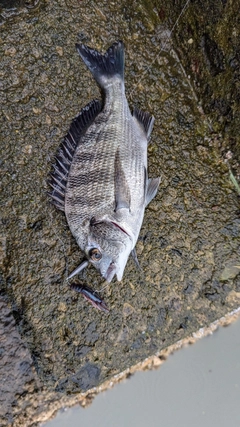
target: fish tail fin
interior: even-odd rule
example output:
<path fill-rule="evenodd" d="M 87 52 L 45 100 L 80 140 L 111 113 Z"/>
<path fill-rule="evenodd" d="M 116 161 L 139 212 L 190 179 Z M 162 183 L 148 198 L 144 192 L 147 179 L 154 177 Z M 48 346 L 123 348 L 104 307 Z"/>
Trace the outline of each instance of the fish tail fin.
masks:
<path fill-rule="evenodd" d="M 109 80 L 114 76 L 119 76 L 124 81 L 124 45 L 122 41 L 117 41 L 111 45 L 108 49 L 104 55 L 95 50 L 85 45 L 81 44 L 75 44 L 78 52 L 85 64 L 91 72 L 98 83 L 100 87 L 104 88 Z"/>

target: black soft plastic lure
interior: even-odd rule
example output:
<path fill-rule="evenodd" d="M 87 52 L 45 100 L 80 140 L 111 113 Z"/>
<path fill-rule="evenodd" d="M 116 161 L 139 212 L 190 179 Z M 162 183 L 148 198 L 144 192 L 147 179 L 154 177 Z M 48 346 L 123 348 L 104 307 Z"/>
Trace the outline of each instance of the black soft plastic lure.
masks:
<path fill-rule="evenodd" d="M 72 289 L 82 294 L 86 300 L 90 302 L 93 306 L 101 311 L 107 312 L 108 314 L 109 310 L 103 299 L 100 298 L 99 294 L 92 290 L 90 287 L 81 285 L 76 283 L 74 283 L 70 285 L 71 289 Z"/>

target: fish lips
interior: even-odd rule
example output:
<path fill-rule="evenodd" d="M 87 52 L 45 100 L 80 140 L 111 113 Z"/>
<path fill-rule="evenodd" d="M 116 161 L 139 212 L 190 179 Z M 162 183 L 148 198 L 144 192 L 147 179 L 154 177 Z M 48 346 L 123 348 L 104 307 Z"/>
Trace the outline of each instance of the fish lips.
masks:
<path fill-rule="evenodd" d="M 120 254 L 117 261 L 113 262 L 111 262 L 106 271 L 106 272 L 101 271 L 101 268 L 100 270 L 103 277 L 110 283 L 116 274 L 118 282 L 119 281 L 123 280 L 122 279 L 126 264 L 131 250 L 127 251 L 124 251 L 126 252 Z"/>
<path fill-rule="evenodd" d="M 106 281 L 110 283 L 115 275 L 116 273 L 116 267 L 115 263 L 112 262 L 109 266 L 105 274 L 102 274 Z"/>
<path fill-rule="evenodd" d="M 120 270 L 116 267 L 115 263 L 111 263 L 107 270 L 105 274 L 102 274 L 106 281 L 110 283 L 116 274 L 118 282 L 119 281 L 121 281 L 123 276 L 124 270 L 126 264 L 125 264 L 123 269 Z"/>

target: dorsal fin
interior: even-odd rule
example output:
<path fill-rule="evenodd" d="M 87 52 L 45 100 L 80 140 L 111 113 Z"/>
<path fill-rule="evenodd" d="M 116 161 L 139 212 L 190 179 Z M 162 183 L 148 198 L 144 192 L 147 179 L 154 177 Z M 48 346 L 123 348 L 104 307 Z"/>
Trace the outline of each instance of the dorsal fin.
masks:
<path fill-rule="evenodd" d="M 142 110 L 135 108 L 133 112 L 133 117 L 135 117 L 145 132 L 146 134 L 147 140 L 149 141 L 152 130 L 153 129 L 154 121 L 155 120 L 153 116 L 147 112 L 143 112 Z"/>
<path fill-rule="evenodd" d="M 82 109 L 77 117 L 72 122 L 68 133 L 60 145 L 57 153 L 55 157 L 55 164 L 53 164 L 53 171 L 50 173 L 48 183 L 52 187 L 52 191 L 48 193 L 50 196 L 54 205 L 59 209 L 63 211 L 65 210 L 64 204 L 65 198 L 65 192 L 68 175 L 74 154 L 76 149 L 87 129 L 93 122 L 102 109 L 102 103 L 98 100 L 93 100 Z"/>

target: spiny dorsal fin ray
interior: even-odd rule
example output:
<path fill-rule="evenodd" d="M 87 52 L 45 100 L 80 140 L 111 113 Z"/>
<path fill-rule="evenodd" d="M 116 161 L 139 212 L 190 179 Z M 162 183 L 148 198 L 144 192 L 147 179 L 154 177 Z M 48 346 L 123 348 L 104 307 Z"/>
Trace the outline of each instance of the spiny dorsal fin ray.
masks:
<path fill-rule="evenodd" d="M 118 209 L 126 208 L 130 210 L 130 203 L 131 199 L 129 186 L 128 186 L 124 172 L 122 168 L 119 152 L 119 150 L 117 150 L 115 158 L 115 211 L 120 210 Z"/>
<path fill-rule="evenodd" d="M 102 105 L 101 101 L 95 99 L 90 102 L 81 110 L 79 114 L 72 122 L 68 133 L 65 139 L 63 145 L 67 139 L 66 145 L 67 143 L 69 148 L 69 141 L 73 147 L 74 152 L 80 140 L 80 139 L 85 133 L 87 129 L 93 122 L 102 109 Z"/>
<path fill-rule="evenodd" d="M 52 203 L 60 210 L 64 211 L 65 194 L 67 179 L 70 168 L 76 149 L 87 129 L 93 122 L 102 109 L 102 103 L 98 100 L 93 100 L 83 108 L 77 117 L 73 120 L 68 133 L 61 143 L 56 156 L 55 157 L 55 164 L 53 165 L 53 169 L 49 177 L 49 184 L 52 188 L 51 192 L 48 192 L 52 199 Z"/>
<path fill-rule="evenodd" d="M 161 177 L 157 177 L 159 178 L 151 178 L 147 180 L 147 189 L 145 199 L 145 206 L 147 206 L 155 196 L 157 193 L 159 185 L 161 181 Z"/>
<path fill-rule="evenodd" d="M 153 128 L 154 122 L 155 120 L 153 116 L 147 112 L 143 112 L 142 110 L 135 108 L 133 112 L 133 117 L 135 117 L 136 118 L 138 122 L 144 130 L 146 134 L 147 140 L 149 141 L 151 133 Z"/>
<path fill-rule="evenodd" d="M 117 75 L 123 80 L 124 78 L 124 46 L 122 41 L 117 41 L 111 45 L 104 55 L 96 50 L 82 44 L 76 44 L 77 51 L 86 65 L 93 75 L 95 79 L 102 88 L 104 88 L 107 79 Z"/>

